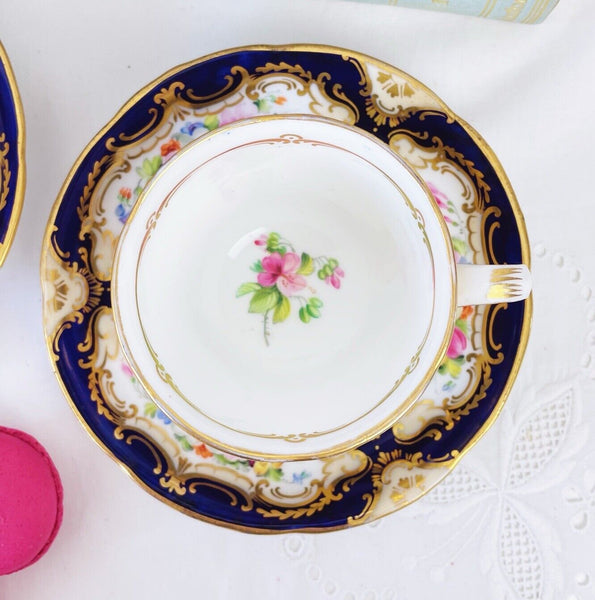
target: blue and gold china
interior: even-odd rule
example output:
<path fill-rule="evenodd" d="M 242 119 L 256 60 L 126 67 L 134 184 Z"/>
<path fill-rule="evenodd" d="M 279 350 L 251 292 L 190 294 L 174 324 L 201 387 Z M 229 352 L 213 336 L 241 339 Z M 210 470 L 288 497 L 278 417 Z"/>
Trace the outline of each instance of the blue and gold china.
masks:
<path fill-rule="evenodd" d="M 25 137 L 23 112 L 14 76 L 5 51 L 0 43 L 0 266 L 4 263 L 9 249 L 13 241 L 21 211 L 24 197 L 25 177 L 24 142 Z"/>
<path fill-rule="evenodd" d="M 323 46 L 301 45 L 282 47 L 255 46 L 226 51 L 174 68 L 135 95 L 88 145 L 71 170 L 55 204 L 47 226 L 41 269 L 44 303 L 44 327 L 51 362 L 67 399 L 90 436 L 149 493 L 184 513 L 217 524 L 250 532 L 327 531 L 370 522 L 418 499 L 446 476 L 493 422 L 510 392 L 528 341 L 532 300 L 488 306 L 468 306 L 457 309 L 455 328 L 447 353 L 421 399 L 392 428 L 356 449 L 330 458 L 280 462 L 250 460 L 206 446 L 177 427 L 145 393 L 124 357 L 114 326 L 110 289 L 114 254 L 119 234 L 137 198 L 154 174 L 181 148 L 204 133 L 231 122 L 263 114 L 309 114 L 332 118 L 366 130 L 387 144 L 409 163 L 430 188 L 446 221 L 458 262 L 478 264 L 529 264 L 529 249 L 522 215 L 509 182 L 492 150 L 469 125 L 457 117 L 433 92 L 402 71 L 356 52 Z"/>

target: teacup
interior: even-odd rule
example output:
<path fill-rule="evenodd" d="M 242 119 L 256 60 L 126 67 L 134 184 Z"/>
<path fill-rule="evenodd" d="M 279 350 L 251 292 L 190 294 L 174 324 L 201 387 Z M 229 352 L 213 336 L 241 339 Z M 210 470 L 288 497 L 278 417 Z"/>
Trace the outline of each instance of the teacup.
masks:
<path fill-rule="evenodd" d="M 452 337 L 457 306 L 523 300 L 530 292 L 530 275 L 525 265 L 457 266 L 446 225 L 432 194 L 419 177 L 388 147 L 369 134 L 329 119 L 294 116 L 244 120 L 202 136 L 169 161 L 143 192 L 119 240 L 113 277 L 112 298 L 117 330 L 127 359 L 154 402 L 180 427 L 205 442 L 233 454 L 264 460 L 293 460 L 329 456 L 359 446 L 387 429 L 418 399 L 442 361 Z"/>

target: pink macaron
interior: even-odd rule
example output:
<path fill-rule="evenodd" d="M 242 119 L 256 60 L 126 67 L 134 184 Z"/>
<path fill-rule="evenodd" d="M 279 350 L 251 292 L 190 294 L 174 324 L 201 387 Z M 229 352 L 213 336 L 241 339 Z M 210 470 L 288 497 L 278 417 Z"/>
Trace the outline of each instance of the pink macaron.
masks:
<path fill-rule="evenodd" d="M 56 536 L 62 522 L 63 508 L 63 490 L 58 472 L 45 449 L 31 436 L 21 431 L 0 427 L 0 575 L 9 574 L 24 568 L 35 562 L 45 554 Z"/>

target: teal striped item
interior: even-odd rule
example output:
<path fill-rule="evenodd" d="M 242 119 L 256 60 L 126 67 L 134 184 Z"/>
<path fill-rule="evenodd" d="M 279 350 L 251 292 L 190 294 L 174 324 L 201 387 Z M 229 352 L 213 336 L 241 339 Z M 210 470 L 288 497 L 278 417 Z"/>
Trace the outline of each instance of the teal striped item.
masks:
<path fill-rule="evenodd" d="M 513 22 L 533 24 L 542 22 L 549 14 L 557 4 L 559 0 L 358 0 L 363 2 L 374 3 L 381 3 L 398 6 L 459 13 L 468 15 L 498 19 Z"/>

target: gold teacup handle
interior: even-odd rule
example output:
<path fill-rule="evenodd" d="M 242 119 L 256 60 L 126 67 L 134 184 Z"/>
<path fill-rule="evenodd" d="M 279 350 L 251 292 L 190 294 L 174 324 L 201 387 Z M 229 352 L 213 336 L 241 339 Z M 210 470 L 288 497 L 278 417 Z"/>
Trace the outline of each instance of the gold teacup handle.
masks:
<path fill-rule="evenodd" d="M 525 300 L 531 292 L 532 283 L 529 269 L 524 265 L 476 265 L 460 264 L 456 266 L 457 278 L 457 306 L 492 304 Z"/>

